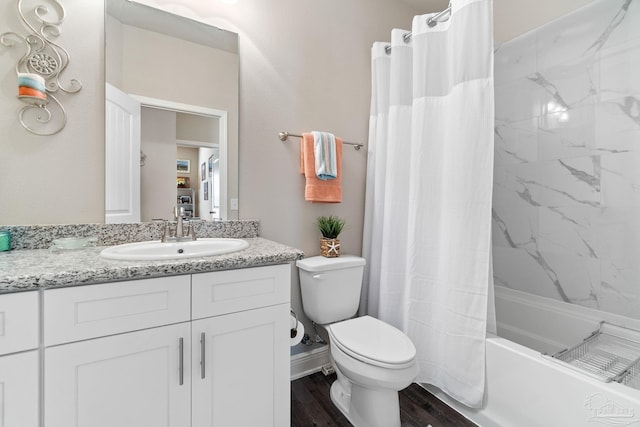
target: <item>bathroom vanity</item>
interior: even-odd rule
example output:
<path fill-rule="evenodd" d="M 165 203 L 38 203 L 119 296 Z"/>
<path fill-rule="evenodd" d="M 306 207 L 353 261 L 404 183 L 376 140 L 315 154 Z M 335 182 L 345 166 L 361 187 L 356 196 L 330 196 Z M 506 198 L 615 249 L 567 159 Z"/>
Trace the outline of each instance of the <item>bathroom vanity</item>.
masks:
<path fill-rule="evenodd" d="M 291 261 L 303 257 L 300 251 L 259 238 L 248 238 L 250 245 L 246 250 L 222 256 L 181 260 L 141 262 L 102 260 L 97 247 L 57 254 L 44 250 L 14 251 L 0 255 L 0 273 L 0 410 L 7 425 L 28 427 L 109 426 L 284 426 L 290 424 L 289 361 L 289 325 Z M 17 276 L 12 257 L 16 263 L 43 260 L 35 272 Z M 83 285 L 71 287 L 74 276 Z M 77 265 L 72 272 L 69 263 Z"/>

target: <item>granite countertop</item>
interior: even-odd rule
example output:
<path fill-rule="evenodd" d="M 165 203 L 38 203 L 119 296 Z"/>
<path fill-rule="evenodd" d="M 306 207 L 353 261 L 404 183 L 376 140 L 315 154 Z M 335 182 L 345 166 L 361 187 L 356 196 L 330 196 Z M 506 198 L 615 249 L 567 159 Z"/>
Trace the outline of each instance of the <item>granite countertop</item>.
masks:
<path fill-rule="evenodd" d="M 93 284 L 167 276 L 280 264 L 300 259 L 304 256 L 303 251 L 258 237 L 244 239 L 250 244 L 249 248 L 237 252 L 214 256 L 176 260 L 150 261 L 118 261 L 102 258 L 99 253 L 104 247 L 93 247 L 75 250 L 52 252 L 47 249 L 15 250 L 7 252 L 0 252 L 0 293 L 78 285 Z"/>

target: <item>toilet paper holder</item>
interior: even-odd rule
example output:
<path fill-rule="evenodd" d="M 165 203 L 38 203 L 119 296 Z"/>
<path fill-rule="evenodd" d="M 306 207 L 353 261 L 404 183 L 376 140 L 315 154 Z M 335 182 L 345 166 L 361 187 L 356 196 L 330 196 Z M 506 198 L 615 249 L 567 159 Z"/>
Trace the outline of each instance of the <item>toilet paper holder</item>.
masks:
<path fill-rule="evenodd" d="M 296 322 L 294 327 L 290 329 L 290 338 L 292 339 L 296 337 L 298 333 L 298 326 L 299 322 L 297 316 L 297 314 L 292 310 L 290 310 L 290 312 L 293 316 L 295 318 L 295 322 Z"/>

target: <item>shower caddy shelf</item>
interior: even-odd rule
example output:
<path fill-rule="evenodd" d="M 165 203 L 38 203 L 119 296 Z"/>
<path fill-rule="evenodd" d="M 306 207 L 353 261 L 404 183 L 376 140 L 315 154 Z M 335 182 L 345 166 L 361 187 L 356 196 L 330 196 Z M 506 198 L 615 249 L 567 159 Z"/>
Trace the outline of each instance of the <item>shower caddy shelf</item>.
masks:
<path fill-rule="evenodd" d="M 551 355 L 553 359 L 571 368 L 603 382 L 610 382 L 614 381 L 640 390 L 640 331 L 607 323 L 602 321 L 599 328 L 581 342 L 574 346 Z"/>

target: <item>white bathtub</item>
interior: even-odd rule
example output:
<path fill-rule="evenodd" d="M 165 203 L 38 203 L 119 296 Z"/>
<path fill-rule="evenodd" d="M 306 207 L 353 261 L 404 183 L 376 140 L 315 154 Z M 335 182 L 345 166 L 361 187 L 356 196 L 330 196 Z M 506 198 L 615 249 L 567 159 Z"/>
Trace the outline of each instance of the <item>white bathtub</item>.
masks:
<path fill-rule="evenodd" d="M 626 318 L 534 296 L 504 288 L 496 287 L 496 306 L 499 336 L 488 337 L 486 347 L 487 371 L 485 401 L 482 410 L 471 409 L 453 400 L 432 385 L 426 388 L 477 424 L 484 427 L 538 427 L 622 426 L 631 425 L 640 427 L 640 391 L 617 383 L 603 383 L 560 364 L 540 352 L 552 353 L 578 343 L 598 327 L 600 320 L 640 329 L 640 322 Z"/>

